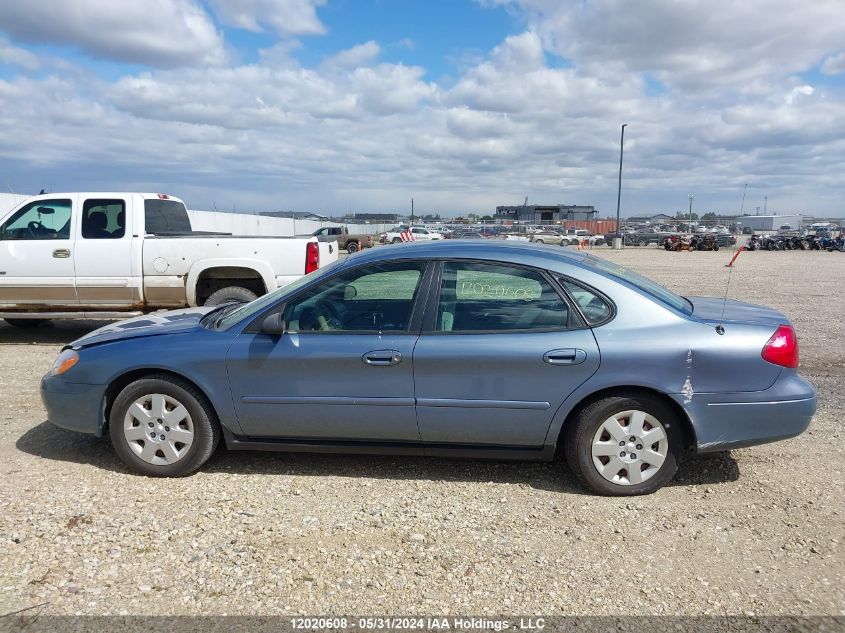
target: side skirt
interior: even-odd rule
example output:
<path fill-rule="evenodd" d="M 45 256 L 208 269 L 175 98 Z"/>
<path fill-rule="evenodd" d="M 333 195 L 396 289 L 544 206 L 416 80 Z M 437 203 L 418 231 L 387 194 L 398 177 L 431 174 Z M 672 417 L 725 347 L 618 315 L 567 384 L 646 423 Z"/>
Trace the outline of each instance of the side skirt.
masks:
<path fill-rule="evenodd" d="M 519 447 L 492 445 L 436 444 L 426 444 L 422 442 L 388 442 L 302 438 L 253 438 L 234 435 L 229 429 L 223 427 L 224 440 L 228 450 L 245 450 L 279 452 L 334 453 L 341 454 L 430 456 L 501 460 L 534 461 L 553 461 L 555 453 L 555 446 Z"/>

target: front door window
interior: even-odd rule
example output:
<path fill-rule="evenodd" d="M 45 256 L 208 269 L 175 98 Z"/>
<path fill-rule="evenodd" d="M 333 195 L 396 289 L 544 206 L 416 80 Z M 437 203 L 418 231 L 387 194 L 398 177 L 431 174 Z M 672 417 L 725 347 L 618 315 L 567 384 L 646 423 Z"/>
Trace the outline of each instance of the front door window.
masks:
<path fill-rule="evenodd" d="M 0 227 L 0 239 L 7 240 L 51 240 L 70 239 L 71 211 L 71 199 L 58 199 L 56 200 L 41 200 L 30 203 L 19 210 Z"/>

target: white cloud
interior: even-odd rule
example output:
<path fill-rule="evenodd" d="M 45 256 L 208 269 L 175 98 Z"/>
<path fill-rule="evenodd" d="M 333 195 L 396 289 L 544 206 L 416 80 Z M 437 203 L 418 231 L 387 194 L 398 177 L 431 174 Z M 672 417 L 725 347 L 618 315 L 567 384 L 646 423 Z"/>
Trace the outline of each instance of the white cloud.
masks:
<path fill-rule="evenodd" d="M 585 0 L 581 2 L 560 2 L 556 0 L 504 0 L 524 9 L 532 26 L 543 38 L 548 48 L 597 74 L 614 74 L 626 72 L 652 72 L 663 81 L 687 88 L 738 85 L 763 77 L 782 76 L 807 70 L 819 63 L 827 53 L 840 48 L 845 40 L 845 5 L 839 0 L 818 0 L 798 4 L 791 0 L 707 0 L 631 2 L 627 0 Z"/>
<path fill-rule="evenodd" d="M 368 42 L 346 49 L 335 54 L 325 61 L 328 65 L 346 68 L 355 68 L 372 64 L 381 52 L 381 48 L 377 42 L 370 40 Z"/>
<path fill-rule="evenodd" d="M 316 14 L 316 8 L 325 4 L 327 0 L 209 0 L 219 19 L 226 25 L 257 32 L 269 30 L 281 35 L 306 35 L 323 34 L 326 30 Z"/>
<path fill-rule="evenodd" d="M 52 0 L 27 0 L 23 2 L 0 2 L 0 29 L 19 41 L 72 46 L 91 56 L 101 58 L 160 67 L 222 63 L 226 58 L 222 37 L 216 30 L 210 18 L 194 0 L 74 0 L 70 2 L 56 2 Z"/>
<path fill-rule="evenodd" d="M 844 51 L 837 54 L 827 57 L 822 64 L 821 69 L 822 73 L 830 75 L 835 75 L 845 73 L 845 51 Z"/>
<path fill-rule="evenodd" d="M 787 104 L 792 105 L 801 96 L 809 96 L 813 95 L 815 91 L 812 85 L 801 85 L 799 86 L 795 86 L 787 95 L 785 99 Z"/>
<path fill-rule="evenodd" d="M 315 67 L 305 67 L 290 52 L 298 43 L 286 37 L 262 52 L 257 63 L 148 70 L 107 81 L 72 71 L 36 79 L 25 72 L 0 82 L 0 169 L 16 189 L 25 191 L 27 178 L 38 178 L 36 192 L 49 176 L 54 188 L 165 190 L 184 195 L 194 206 L 346 211 L 350 203 L 357 209 L 403 210 L 411 193 L 422 211 L 491 211 L 495 205 L 523 200 L 596 204 L 604 213 L 615 209 L 620 123 L 627 122 L 622 212 L 679 210 L 692 190 L 701 209 L 736 211 L 743 184 L 749 183 L 749 209 L 757 196 L 769 195 L 769 210 L 841 214 L 841 174 L 845 169 L 845 99 L 830 80 L 808 83 L 790 62 L 783 69 L 765 42 L 783 37 L 766 29 L 787 29 L 779 19 L 751 27 L 741 47 L 763 47 L 742 66 L 699 39 L 694 42 L 701 58 L 683 56 L 671 32 L 651 52 L 646 44 L 652 33 L 618 43 L 615 58 L 585 42 L 570 44 L 577 53 L 565 64 L 548 52 L 562 32 L 557 14 L 544 21 L 533 12 L 527 31 L 511 36 L 464 67 L 450 81 L 430 82 L 422 67 L 380 61 L 379 54 L 389 46 L 370 41 L 338 53 Z M 842 44 L 809 45 L 817 52 L 793 54 L 811 66 L 835 58 Z M 603 15 L 607 22 L 622 21 L 634 34 L 643 26 L 635 11 L 626 17 Z M 578 5 L 597 11 L 625 9 L 607 0 Z M 693 2 L 688 8 L 699 20 L 704 15 Z M 609 33 L 625 33 L 618 24 L 607 26 Z M 724 84 L 708 83 L 724 74 Z"/>
<path fill-rule="evenodd" d="M 0 63 L 12 65 L 21 67 L 27 70 L 35 70 L 42 66 L 38 56 L 22 48 L 16 47 L 8 42 L 5 38 L 0 37 Z"/>

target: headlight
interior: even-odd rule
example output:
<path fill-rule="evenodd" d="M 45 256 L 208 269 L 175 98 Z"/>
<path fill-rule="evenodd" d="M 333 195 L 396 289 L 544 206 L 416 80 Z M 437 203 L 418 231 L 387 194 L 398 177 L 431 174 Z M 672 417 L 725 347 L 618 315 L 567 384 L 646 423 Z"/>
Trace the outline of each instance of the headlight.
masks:
<path fill-rule="evenodd" d="M 71 349 L 68 349 L 61 352 L 53 364 L 49 373 L 54 376 L 63 374 L 69 370 L 79 362 L 79 356 L 77 352 Z"/>

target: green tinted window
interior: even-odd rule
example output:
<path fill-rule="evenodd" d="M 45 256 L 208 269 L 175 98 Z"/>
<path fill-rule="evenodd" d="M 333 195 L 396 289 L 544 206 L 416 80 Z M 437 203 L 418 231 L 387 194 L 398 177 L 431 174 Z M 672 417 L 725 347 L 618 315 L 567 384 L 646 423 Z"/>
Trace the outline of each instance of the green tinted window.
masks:
<path fill-rule="evenodd" d="M 71 213 L 71 200 L 67 199 L 59 200 L 41 200 L 30 203 L 19 210 L 0 228 L 0 237 L 5 240 L 54 240 L 70 238 Z"/>
<path fill-rule="evenodd" d="M 438 308 L 436 330 L 443 332 L 482 332 L 563 329 L 568 326 L 569 311 L 567 306 L 540 272 L 506 265 L 466 262 L 448 262 L 443 267 Z"/>
<path fill-rule="evenodd" d="M 303 332 L 359 332 L 405 331 L 409 327 L 414 298 L 424 269 L 423 262 L 389 262 L 358 267 L 331 278 L 301 293 L 287 303 L 284 316 L 290 331 Z"/>

